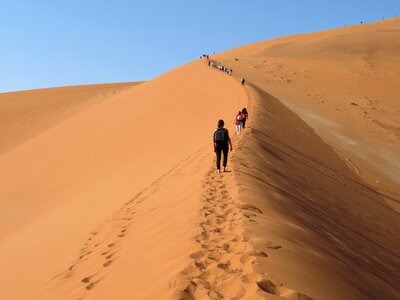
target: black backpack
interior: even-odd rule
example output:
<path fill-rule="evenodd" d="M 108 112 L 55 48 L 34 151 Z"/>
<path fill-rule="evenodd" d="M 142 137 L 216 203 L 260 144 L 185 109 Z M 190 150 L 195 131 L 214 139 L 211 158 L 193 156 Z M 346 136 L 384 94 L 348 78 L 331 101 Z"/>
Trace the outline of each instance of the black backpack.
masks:
<path fill-rule="evenodd" d="M 218 128 L 214 133 L 214 142 L 217 143 L 222 143 L 227 141 L 227 130 L 224 128 Z"/>

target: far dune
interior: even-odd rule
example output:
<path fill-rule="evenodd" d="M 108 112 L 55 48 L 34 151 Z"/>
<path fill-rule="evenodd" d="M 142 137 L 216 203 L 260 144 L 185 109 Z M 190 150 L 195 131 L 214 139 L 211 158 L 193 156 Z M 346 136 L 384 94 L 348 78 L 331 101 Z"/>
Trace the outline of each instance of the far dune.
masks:
<path fill-rule="evenodd" d="M 75 86 L 52 88 L 37 90 L 31 90 L 19 92 L 0 93 L 0 155 L 5 152 L 10 150 L 37 134 L 62 120 L 90 104 L 102 101 L 128 88 L 135 86 L 140 83 L 117 83 L 113 84 L 106 84 Z"/>

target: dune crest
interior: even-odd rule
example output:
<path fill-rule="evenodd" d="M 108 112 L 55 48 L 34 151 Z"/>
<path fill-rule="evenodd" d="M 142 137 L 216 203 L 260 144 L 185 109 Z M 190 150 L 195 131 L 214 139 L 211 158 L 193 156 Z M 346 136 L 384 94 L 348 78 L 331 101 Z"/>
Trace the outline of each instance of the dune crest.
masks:
<path fill-rule="evenodd" d="M 189 63 L 144 83 L 89 87 L 75 87 L 16 93 L 0 104 L 13 113 L 1 115 L 0 124 L 9 124 L 0 133 L 5 142 L 0 149 L 0 259 L 0 299 L 333 299 L 399 299 L 400 235 L 399 201 L 398 128 L 399 106 L 394 101 L 399 95 L 398 75 L 399 63 L 398 56 L 400 20 L 393 19 L 382 22 L 272 40 L 249 45 L 213 56 L 213 60 L 233 69 L 234 77 L 209 67 L 205 59 Z M 224 119 L 233 139 L 234 147 L 226 173 L 215 173 L 212 133 L 218 119 Z M 234 133 L 232 121 L 237 111 L 246 106 L 250 114 L 244 132 L 237 137 Z M 24 123 L 28 115 L 35 120 L 31 128 Z M 246 85 L 240 85 L 240 76 L 246 77 Z M 15 96 L 18 102 L 7 101 Z"/>

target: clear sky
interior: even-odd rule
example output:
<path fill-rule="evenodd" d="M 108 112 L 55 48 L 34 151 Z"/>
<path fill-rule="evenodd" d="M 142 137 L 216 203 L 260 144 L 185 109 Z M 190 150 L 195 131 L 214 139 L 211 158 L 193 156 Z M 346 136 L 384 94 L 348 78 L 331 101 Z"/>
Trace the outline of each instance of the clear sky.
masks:
<path fill-rule="evenodd" d="M 0 0 L 0 92 L 66 85 L 147 80 L 182 64 L 197 58 L 203 53 L 219 52 L 250 43 L 290 34 L 310 32 L 363 22 L 370 22 L 400 14 L 400 0 L 338 0 L 332 1 L 310 0 L 216 0 L 212 1 L 170 0 L 125 0 L 104 1 L 100 0 L 24 0 Z"/>

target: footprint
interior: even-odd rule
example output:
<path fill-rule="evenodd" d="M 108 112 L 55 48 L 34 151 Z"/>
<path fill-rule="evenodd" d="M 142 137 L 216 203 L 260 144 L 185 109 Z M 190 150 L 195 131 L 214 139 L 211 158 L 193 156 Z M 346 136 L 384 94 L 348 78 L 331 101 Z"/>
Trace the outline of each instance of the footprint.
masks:
<path fill-rule="evenodd" d="M 275 285 L 269 280 L 265 279 L 263 279 L 259 281 L 258 280 L 257 284 L 260 289 L 268 293 L 276 295 L 279 295 L 279 291 Z"/>
<path fill-rule="evenodd" d="M 91 277 L 86 277 L 82 279 L 81 278 L 81 282 L 86 284 L 90 282 Z"/>
<path fill-rule="evenodd" d="M 263 251 L 255 250 L 251 250 L 253 251 L 249 251 L 247 254 L 251 256 L 264 257 L 268 257 L 267 253 L 266 253 Z"/>
<path fill-rule="evenodd" d="M 268 241 L 266 244 L 266 246 L 267 248 L 276 250 L 282 248 L 282 246 L 276 244 L 271 241 Z"/>
<path fill-rule="evenodd" d="M 191 258 L 196 260 L 197 259 L 198 259 L 204 256 L 203 252 L 201 251 L 197 251 L 199 252 L 196 252 L 190 255 Z"/>
<path fill-rule="evenodd" d="M 93 289 L 98 283 L 100 280 L 99 280 L 95 282 L 92 282 L 86 286 L 86 289 L 89 290 Z"/>
<path fill-rule="evenodd" d="M 107 267 L 112 264 L 113 260 L 109 260 L 102 265 L 105 267 Z"/>
<path fill-rule="evenodd" d="M 262 210 L 250 204 L 243 204 L 239 206 L 241 209 L 248 210 L 254 212 L 256 212 L 261 214 L 264 212 L 260 211 Z"/>

